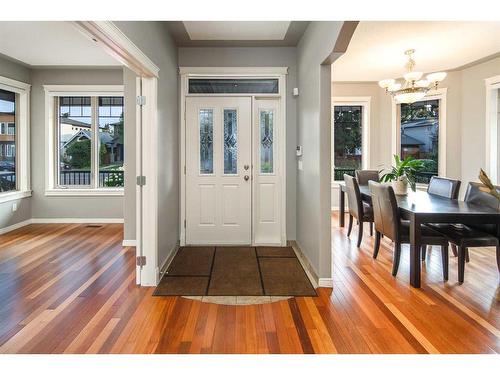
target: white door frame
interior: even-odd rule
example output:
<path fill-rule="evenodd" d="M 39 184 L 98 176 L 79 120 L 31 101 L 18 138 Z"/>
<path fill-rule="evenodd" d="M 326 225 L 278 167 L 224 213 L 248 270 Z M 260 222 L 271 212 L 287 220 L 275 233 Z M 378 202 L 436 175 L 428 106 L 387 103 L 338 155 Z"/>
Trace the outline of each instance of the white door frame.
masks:
<path fill-rule="evenodd" d="M 279 150 L 278 150 L 280 166 L 280 207 L 280 225 L 281 223 L 280 243 L 275 245 L 286 246 L 286 76 L 288 72 L 288 67 L 179 67 L 180 79 L 180 117 L 179 121 L 180 147 L 180 158 L 179 170 L 181 171 L 180 182 L 180 213 L 179 217 L 180 237 L 180 246 L 186 246 L 186 232 L 185 228 L 186 212 L 186 176 L 185 172 L 186 160 L 185 154 L 186 150 L 186 118 L 185 113 L 186 109 L 185 100 L 186 96 L 207 96 L 207 94 L 188 94 L 188 88 L 189 78 L 193 77 L 202 78 L 278 78 L 279 86 L 278 94 L 210 94 L 210 96 L 241 96 L 252 97 L 252 112 L 255 106 L 255 99 L 273 98 L 280 100 L 279 111 L 279 117 L 281 120 L 281 132 L 279 138 Z M 252 218 L 255 212 L 255 206 L 258 202 L 252 201 Z M 256 245 L 254 237 L 253 227 L 252 230 L 252 245 Z M 252 189 L 254 190 L 255 178 L 252 181 Z M 251 123 L 254 124 L 254 118 Z"/>
<path fill-rule="evenodd" d="M 499 180 L 499 172 L 498 157 L 499 151 L 498 142 L 499 122 L 498 124 L 499 103 L 500 75 L 485 79 L 486 91 L 486 116 L 485 123 L 486 127 L 485 136 L 485 150 L 486 154 L 485 163 L 485 170 L 493 182 L 493 183 L 498 184 Z"/>
<path fill-rule="evenodd" d="M 143 186 L 136 186 L 136 257 L 145 256 L 145 265 L 136 265 L 136 283 L 142 286 L 156 286 L 159 281 L 157 209 L 158 205 L 157 168 L 157 132 L 158 128 L 157 117 L 157 82 L 159 75 L 159 68 L 111 21 L 78 21 L 72 23 L 85 35 L 95 42 L 108 53 L 138 75 L 136 84 L 137 96 L 146 96 L 146 102 L 142 106 L 137 103 L 136 112 L 136 176 L 145 176 L 147 183 Z"/>

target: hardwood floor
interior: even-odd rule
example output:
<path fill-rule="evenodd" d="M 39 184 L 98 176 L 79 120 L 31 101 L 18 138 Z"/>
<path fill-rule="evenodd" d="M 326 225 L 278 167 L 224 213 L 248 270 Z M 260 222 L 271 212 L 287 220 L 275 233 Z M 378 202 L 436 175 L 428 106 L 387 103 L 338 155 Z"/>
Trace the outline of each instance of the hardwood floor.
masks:
<path fill-rule="evenodd" d="M 119 223 L 96 227 L 76 224 L 28 226 L 0 236 L 0 353 L 500 353 L 500 313 L 499 278 L 493 251 L 489 248 L 471 251 L 471 263 L 467 264 L 465 284 L 458 286 L 456 258 L 450 257 L 450 282 L 442 282 L 439 248 L 432 248 L 423 267 L 423 288 L 419 290 L 408 287 L 408 249 L 404 248 L 398 278 L 391 277 L 392 247 L 384 240 L 377 261 L 371 258 L 373 239 L 366 232 L 360 249 L 355 247 L 357 226 L 353 230 L 353 239 L 347 239 L 343 229 L 333 228 L 334 264 L 334 289 L 320 288 L 318 297 L 300 297 L 265 305 L 223 306 L 175 297 L 152 297 L 153 288 L 140 288 L 135 285 L 134 249 L 121 247 L 122 227 Z"/>

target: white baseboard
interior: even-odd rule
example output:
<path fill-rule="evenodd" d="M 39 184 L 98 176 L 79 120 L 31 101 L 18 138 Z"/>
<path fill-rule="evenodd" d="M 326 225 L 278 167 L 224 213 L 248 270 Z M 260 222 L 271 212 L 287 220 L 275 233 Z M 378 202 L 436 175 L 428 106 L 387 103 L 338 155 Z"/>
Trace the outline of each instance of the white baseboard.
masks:
<path fill-rule="evenodd" d="M 170 265 L 170 264 L 177 253 L 180 247 L 180 245 L 178 241 L 166 259 L 165 259 L 163 263 L 157 270 L 157 274 L 158 282 L 159 282 L 166 271 Z"/>
<path fill-rule="evenodd" d="M 14 230 L 18 229 L 27 225 L 31 224 L 31 219 L 27 219 L 29 220 L 22 221 L 12 225 L 2 228 L 0 228 L 0 235 L 3 234 L 7 233 Z"/>
<path fill-rule="evenodd" d="M 112 223 L 124 223 L 124 218 L 34 218 L 30 220 L 32 224 L 44 224 L 59 223 L 63 224 L 82 223 L 82 224 L 87 223 L 103 224 Z"/>
<path fill-rule="evenodd" d="M 333 288 L 333 279 L 331 278 L 319 278 L 318 283 L 319 287 Z"/>
<path fill-rule="evenodd" d="M 32 218 L 0 229 L 0 235 L 18 229 L 27 225 L 34 224 L 68 224 L 77 223 L 86 224 L 84 223 L 93 224 L 100 224 L 119 223 L 123 223 L 125 219 L 117 218 Z M 133 245 L 123 245 L 126 246 L 135 246 L 135 239 Z"/>
<path fill-rule="evenodd" d="M 136 245 L 137 241 L 135 240 L 123 240 L 122 242 L 122 246 L 125 247 L 136 247 Z"/>

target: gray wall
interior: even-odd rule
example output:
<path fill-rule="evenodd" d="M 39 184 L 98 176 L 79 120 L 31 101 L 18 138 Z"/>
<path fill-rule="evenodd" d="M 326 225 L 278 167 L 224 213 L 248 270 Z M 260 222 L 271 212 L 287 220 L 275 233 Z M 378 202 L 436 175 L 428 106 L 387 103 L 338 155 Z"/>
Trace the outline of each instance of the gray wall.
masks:
<path fill-rule="evenodd" d="M 229 47 L 215 48 L 204 47 L 206 48 L 179 48 L 179 66 L 234 67 L 288 67 L 287 86 L 287 111 L 286 115 L 287 137 L 287 148 L 286 152 L 287 172 L 287 239 L 292 240 L 296 238 L 296 193 L 297 163 L 295 153 L 295 148 L 297 144 L 297 100 L 292 94 L 293 87 L 297 87 L 296 47 L 251 47 L 233 48 Z"/>
<path fill-rule="evenodd" d="M 456 109 L 461 111 L 461 147 L 457 145 L 461 152 L 461 176 L 463 181 L 478 181 L 478 176 L 479 168 L 485 167 L 486 158 L 485 154 L 486 140 L 486 98 L 485 79 L 495 76 L 500 75 L 500 57 L 486 62 L 467 68 L 462 71 L 461 82 L 461 105 Z"/>
<path fill-rule="evenodd" d="M 0 228 L 2 228 L 27 220 L 31 218 L 31 198 L 29 197 L 9 202 L 0 203 Z M 0 54 L 0 76 L 20 81 L 27 83 L 31 83 L 30 70 L 25 66 L 3 57 Z M 17 203 L 17 212 L 12 212 L 12 207 L 13 203 Z"/>
<path fill-rule="evenodd" d="M 331 65 L 322 65 L 333 50 L 343 22 L 311 22 L 306 30 L 297 47 L 298 75 L 298 84 L 300 91 L 298 106 L 298 142 L 303 148 L 303 154 L 302 158 L 303 168 L 298 172 L 297 185 L 297 242 L 307 257 L 319 277 L 331 278 L 331 258 L 330 197 L 331 175 L 330 147 L 331 97 Z"/>
<path fill-rule="evenodd" d="M 162 265 L 179 240 L 179 151 L 178 144 L 179 140 L 178 123 L 178 78 L 177 49 L 164 23 L 160 22 L 132 22 L 115 22 L 116 26 L 130 38 L 132 42 L 154 62 L 160 68 L 158 84 L 158 122 L 159 126 L 158 139 L 158 240 L 159 247 L 158 260 L 158 266 Z M 135 205 L 135 201 L 127 196 L 125 201 L 127 205 L 126 212 L 128 216 L 133 210 L 129 205 Z M 127 114 L 130 110 L 129 106 L 136 103 L 129 101 L 125 103 Z M 126 73 L 126 79 L 128 83 L 130 78 Z"/>
<path fill-rule="evenodd" d="M 33 194 L 32 201 L 32 218 L 123 218 L 123 197 L 119 196 L 91 197 L 49 197 L 45 196 L 45 104 L 45 99 L 43 85 L 60 84 L 68 85 L 117 84 L 121 85 L 123 81 L 123 73 L 121 68 L 107 69 L 79 69 L 75 68 L 67 69 L 33 69 L 31 74 L 32 80 L 31 103 L 31 178 Z M 125 150 L 125 154 L 129 151 Z"/>

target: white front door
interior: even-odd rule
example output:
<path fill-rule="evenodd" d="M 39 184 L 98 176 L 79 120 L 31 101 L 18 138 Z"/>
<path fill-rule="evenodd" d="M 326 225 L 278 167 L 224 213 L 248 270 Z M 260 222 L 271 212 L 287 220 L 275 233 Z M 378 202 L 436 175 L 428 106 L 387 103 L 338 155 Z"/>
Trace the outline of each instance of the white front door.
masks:
<path fill-rule="evenodd" d="M 186 244 L 251 244 L 252 202 L 252 170 L 251 97 L 186 97 Z"/>

